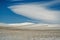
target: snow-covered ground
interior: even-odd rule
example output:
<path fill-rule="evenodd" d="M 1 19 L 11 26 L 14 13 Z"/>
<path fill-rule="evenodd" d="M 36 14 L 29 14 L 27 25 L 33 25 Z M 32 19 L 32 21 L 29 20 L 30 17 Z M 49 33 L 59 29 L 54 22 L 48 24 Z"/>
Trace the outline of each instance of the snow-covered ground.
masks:
<path fill-rule="evenodd" d="M 10 30 L 0 29 L 0 40 L 60 40 L 60 31 L 59 30 L 57 31 L 58 30 L 54 31 L 41 31 L 43 30 L 38 31 L 28 30 Z"/>
<path fill-rule="evenodd" d="M 16 24 L 5 24 L 1 23 L 0 26 L 0 40 L 60 40 L 60 25 L 56 24 L 39 24 L 29 23 L 25 23 L 19 24 L 19 23 L 15 25 Z M 1 28 L 2 28 L 2 29 L 1 30 Z"/>

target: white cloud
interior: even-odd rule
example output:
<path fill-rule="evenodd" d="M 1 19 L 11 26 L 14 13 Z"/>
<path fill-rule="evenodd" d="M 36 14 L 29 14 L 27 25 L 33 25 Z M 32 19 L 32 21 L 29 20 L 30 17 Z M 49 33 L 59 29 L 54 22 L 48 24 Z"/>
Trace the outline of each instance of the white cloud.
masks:
<path fill-rule="evenodd" d="M 18 5 L 10 6 L 9 8 L 14 12 L 20 15 L 22 15 L 26 16 L 30 18 L 33 18 L 39 20 L 43 20 L 45 22 L 49 22 L 53 23 L 58 22 L 60 18 L 58 18 L 58 16 L 60 12 L 58 11 L 50 10 L 46 9 L 44 5 L 42 4 L 30 3 L 28 4 Z"/>
<path fill-rule="evenodd" d="M 26 23 L 17 23 L 9 24 L 7 25 L 14 26 L 20 26 L 31 25 L 36 23 L 24 22 Z"/>
<path fill-rule="evenodd" d="M 7 27 L 12 26 L 20 26 L 27 25 L 36 24 L 34 23 L 26 22 L 24 23 L 14 23 L 8 24 L 4 23 L 0 23 L 0 26 L 3 26 Z"/>

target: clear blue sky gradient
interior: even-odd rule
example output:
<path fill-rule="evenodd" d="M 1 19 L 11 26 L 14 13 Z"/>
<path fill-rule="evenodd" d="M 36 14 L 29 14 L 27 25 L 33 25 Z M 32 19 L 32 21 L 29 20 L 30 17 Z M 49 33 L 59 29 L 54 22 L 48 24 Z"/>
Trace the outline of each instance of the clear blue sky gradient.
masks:
<path fill-rule="evenodd" d="M 16 14 L 6 7 L 13 5 L 14 5 L 22 3 L 26 3 L 37 2 L 43 2 L 41 3 L 52 1 L 54 0 L 27 0 L 19 1 L 7 0 L 0 0 L 0 23 L 16 23 L 29 22 L 33 22 L 37 21 L 38 22 L 37 20 L 31 19 L 27 17 L 25 17 L 21 15 Z M 47 8 L 51 10 L 53 10 L 60 11 L 60 3 L 59 2 L 53 5 L 48 6 Z M 41 20 L 40 22 L 42 22 Z"/>

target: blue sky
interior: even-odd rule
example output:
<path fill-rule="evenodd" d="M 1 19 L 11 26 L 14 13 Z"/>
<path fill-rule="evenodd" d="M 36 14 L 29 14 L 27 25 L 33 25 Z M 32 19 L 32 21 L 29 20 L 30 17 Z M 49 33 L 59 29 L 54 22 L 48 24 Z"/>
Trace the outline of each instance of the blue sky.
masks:
<path fill-rule="evenodd" d="M 9 9 L 7 8 L 9 4 L 8 5 L 9 1 L 11 3 L 10 0 L 4 0 L 6 1 L 2 0 L 2 3 L 0 0 L 0 5 L 1 3 L 0 8 L 0 23 L 16 23 L 29 22 L 34 20 L 30 19 L 27 17 L 20 15 L 16 14 Z M 14 2 L 15 1 L 13 1 L 13 2 Z M 12 5 L 13 4 L 11 4 L 11 5 Z M 12 1 L 12 0 L 11 0 L 11 1 Z"/>
<path fill-rule="evenodd" d="M 38 2 L 38 3 L 46 3 L 46 2 L 50 2 L 55 0 L 0 0 L 0 23 L 22 23 L 22 22 L 40 22 L 40 23 L 43 23 L 43 22 L 45 23 L 49 23 L 49 22 L 45 22 L 43 20 L 40 20 L 39 21 L 36 19 L 25 16 L 24 15 L 17 14 L 11 10 L 11 9 L 8 8 L 10 6 L 13 6 L 13 5 L 21 5 L 23 3 L 23 4 L 33 3 L 33 2 Z M 60 11 L 60 2 L 59 1 L 55 3 L 53 5 L 52 4 L 48 6 L 45 7 L 50 10 Z M 59 16 L 60 14 L 58 15 L 58 19 L 60 16 Z M 57 22 L 56 23 L 60 23 L 60 21 Z M 55 23 L 55 21 L 53 23 Z M 60 13 L 60 12 L 59 12 Z"/>

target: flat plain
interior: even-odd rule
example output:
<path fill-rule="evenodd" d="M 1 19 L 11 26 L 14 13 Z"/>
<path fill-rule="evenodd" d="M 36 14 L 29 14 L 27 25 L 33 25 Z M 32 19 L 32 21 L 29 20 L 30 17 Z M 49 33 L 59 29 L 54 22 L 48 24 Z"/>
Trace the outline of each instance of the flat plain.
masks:
<path fill-rule="evenodd" d="M 23 29 L 25 30 L 19 29 L 21 30 L 16 30 L 4 29 L 0 29 L 0 40 L 60 40 L 60 30 L 27 30 Z"/>

